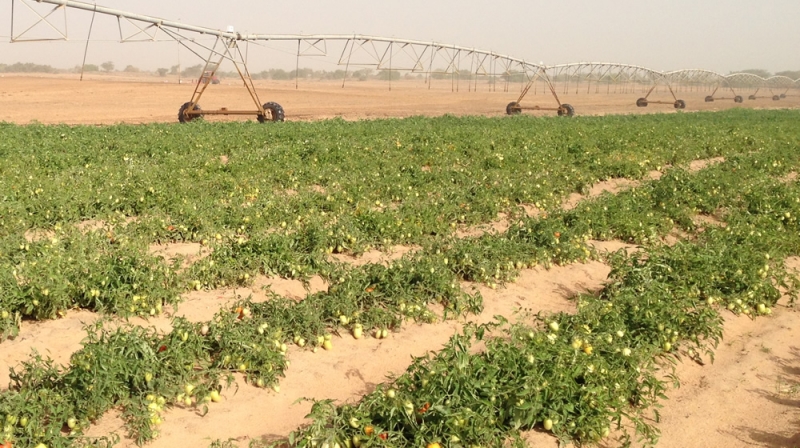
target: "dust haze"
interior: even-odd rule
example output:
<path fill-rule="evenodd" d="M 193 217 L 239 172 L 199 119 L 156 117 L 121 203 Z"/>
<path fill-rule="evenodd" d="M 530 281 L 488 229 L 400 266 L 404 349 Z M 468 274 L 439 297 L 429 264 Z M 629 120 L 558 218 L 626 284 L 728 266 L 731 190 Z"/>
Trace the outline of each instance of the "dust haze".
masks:
<path fill-rule="evenodd" d="M 549 65 L 582 61 L 618 62 L 644 66 L 663 71 L 690 68 L 702 68 L 723 73 L 758 68 L 774 72 L 800 69 L 796 48 L 800 35 L 796 20 L 800 15 L 800 2 L 789 0 L 746 1 L 742 0 L 661 0 L 657 1 L 613 0 L 560 2 L 523 0 L 489 1 L 354 0 L 326 1 L 301 0 L 289 2 L 240 0 L 236 2 L 207 1 L 101 0 L 100 5 L 125 11 L 219 29 L 234 26 L 237 31 L 267 34 L 364 34 L 447 43 L 493 51 Z M 199 57 L 179 48 L 175 42 L 119 43 L 119 30 L 115 17 L 98 15 L 93 26 L 86 62 L 94 65 L 110 60 L 119 68 L 132 65 L 147 71 L 179 64 L 190 65 L 202 62 Z M 82 63 L 92 13 L 73 10 L 66 11 L 69 38 L 68 42 L 10 43 L 12 0 L 2 0 L 0 26 L 0 63 L 28 62 L 69 69 Z M 251 69 L 294 68 L 296 61 L 291 46 L 266 45 L 249 48 Z M 335 70 L 335 61 L 302 61 L 301 66 L 316 63 L 319 68 Z M 17 21 L 14 32 L 29 27 L 33 22 Z M 26 7 L 16 0 L 17 12 L 23 11 Z M 63 12 L 56 12 L 57 21 L 64 22 Z"/>

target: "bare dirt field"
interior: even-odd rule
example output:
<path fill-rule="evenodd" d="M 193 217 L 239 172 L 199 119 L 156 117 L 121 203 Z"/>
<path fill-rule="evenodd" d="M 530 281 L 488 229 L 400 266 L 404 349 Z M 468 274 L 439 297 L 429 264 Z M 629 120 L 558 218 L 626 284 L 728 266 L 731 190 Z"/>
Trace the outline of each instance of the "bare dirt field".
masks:
<path fill-rule="evenodd" d="M 727 314 L 724 339 L 716 351 L 716 362 L 700 365 L 688 360 L 676 368 L 682 387 L 670 391 L 661 411 L 659 447 L 800 447 L 800 326 L 797 312 L 783 301 L 770 316 L 754 320 Z M 178 406 L 167 413 L 159 436 L 150 447 L 208 446 L 213 439 L 235 439 L 243 446 L 253 439 L 284 437 L 302 423 L 310 405 L 296 402 L 299 397 L 356 401 L 388 376 L 404 371 L 413 357 L 438 349 L 464 324 L 463 320 L 426 325 L 409 324 L 386 339 L 355 340 L 346 335 L 334 341 L 334 351 L 315 353 L 292 348 L 289 352 L 291 367 L 278 393 L 244 384 L 223 391 L 223 400 L 204 415 Z M 30 122 L 80 124 L 175 122 L 179 106 L 189 100 L 194 85 L 164 82 L 157 78 L 96 77 L 80 82 L 73 76 L 6 76 L 0 79 L 0 121 L 25 124 Z M 507 92 L 488 92 L 488 86 L 478 85 L 478 91 L 466 91 L 466 82 L 454 93 L 450 81 L 436 81 L 430 88 L 419 80 L 392 83 L 375 81 L 353 82 L 342 88 L 340 82 L 302 82 L 297 90 L 293 82 L 258 81 L 260 101 L 277 101 L 287 110 L 287 120 L 309 120 L 339 117 L 349 120 L 420 115 L 505 115 L 505 105 L 518 97 L 519 85 Z M 597 261 L 549 269 L 522 270 L 518 281 L 495 290 L 473 284 L 462 284 L 463 289 L 479 288 L 487 309 L 468 320 L 487 321 L 497 314 L 512 317 L 519 308 L 548 312 L 573 310 L 574 303 L 568 299 L 577 293 L 601 289 L 610 270 L 606 264 Z M 0 386 L 7 387 L 8 368 L 18 365 L 34 349 L 63 363 L 80 345 L 82 325 L 98 318 L 92 313 L 80 310 L 55 321 L 24 323 L 18 338 L 0 343 Z M 237 295 L 264 295 L 261 287 L 269 285 L 274 292 L 299 299 L 309 292 L 298 282 L 260 277 L 252 289 L 203 291 L 188 294 L 176 314 L 192 320 L 204 320 Z M 633 104 L 642 93 L 612 94 L 570 93 L 561 99 L 575 106 L 578 115 L 667 112 L 674 113 L 672 106 L 661 104 L 639 109 Z M 736 107 L 800 107 L 799 98 L 746 100 L 742 106 L 730 100 L 705 103 L 702 98 L 709 92 L 679 92 L 689 111 L 718 110 Z M 223 85 L 213 86 L 201 103 L 205 107 L 252 108 L 245 90 L 231 81 L 223 81 Z M 136 446 L 125 435 L 121 420 L 113 413 L 100 420 L 90 433 L 96 436 L 119 432 L 122 447 Z M 551 435 L 534 432 L 526 436 L 530 446 L 555 447 L 559 445 Z M 199 247 L 153 247 L 154 252 L 202 257 Z M 526 98 L 526 103 L 553 106 L 553 98 L 539 92 Z M 145 323 L 162 329 L 171 326 L 167 317 Z M 600 249 L 613 250 L 629 247 L 605 242 Z M 669 92 L 658 91 L 650 98 L 670 100 Z M 310 292 L 328 287 L 320 280 L 314 280 Z M 380 262 L 397 254 L 378 254 L 372 262 Z M 800 260 L 792 259 L 789 266 L 800 271 Z M 397 247 L 398 255 L 410 249 Z"/>
<path fill-rule="evenodd" d="M 41 123 L 94 124 L 176 122 L 179 107 L 191 99 L 194 85 L 190 79 L 178 85 L 177 80 L 144 75 L 131 77 L 93 75 L 80 81 L 76 75 L 6 76 L 0 79 L 0 121 L 22 124 L 36 121 Z M 300 80 L 296 88 L 295 81 L 255 81 L 261 103 L 274 100 L 285 108 L 287 120 L 312 120 L 339 117 L 350 120 L 369 118 L 400 117 L 419 115 L 434 116 L 446 114 L 504 116 L 507 103 L 518 100 L 521 84 L 496 85 L 493 92 L 488 84 L 471 85 L 466 81 L 434 80 L 428 85 L 422 80 L 382 81 L 349 81 L 343 88 L 341 81 L 322 81 Z M 578 115 L 674 112 L 672 104 L 651 104 L 645 108 L 635 107 L 636 99 L 647 94 L 639 88 L 634 92 L 608 93 L 604 90 L 570 88 L 567 93 L 561 85 L 556 87 L 561 101 L 573 105 Z M 773 101 L 769 92 L 759 92 L 766 97 L 737 104 L 730 99 L 706 103 L 704 99 L 710 91 L 687 91 L 678 89 L 676 96 L 687 103 L 685 111 L 720 110 L 739 107 L 758 108 L 792 108 L 800 106 L 800 98 L 790 96 L 779 101 Z M 199 103 L 203 109 L 255 110 L 254 104 L 239 80 L 223 79 L 221 84 L 210 86 Z M 522 101 L 522 106 L 557 107 L 554 99 L 539 83 Z M 648 96 L 651 101 L 673 101 L 671 94 L 662 87 Z M 207 119 L 255 119 L 255 116 L 243 118 L 221 116 Z M 525 113 L 555 115 L 555 111 L 538 111 Z"/>

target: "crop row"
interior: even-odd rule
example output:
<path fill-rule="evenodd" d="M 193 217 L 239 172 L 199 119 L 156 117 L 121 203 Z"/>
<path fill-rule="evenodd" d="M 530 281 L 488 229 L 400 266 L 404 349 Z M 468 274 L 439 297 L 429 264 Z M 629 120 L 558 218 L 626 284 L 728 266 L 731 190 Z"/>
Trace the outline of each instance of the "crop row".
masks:
<path fill-rule="evenodd" d="M 520 431 L 537 427 L 552 432 L 561 440 L 592 444 L 614 432 L 625 446 L 633 439 L 628 427 L 647 442 L 656 443 L 658 414 L 652 406 L 666 397 L 666 379 L 678 381 L 670 372 L 675 363 L 686 357 L 698 360 L 704 354 L 711 356 L 721 336 L 721 313 L 725 310 L 752 315 L 768 315 L 783 291 L 794 298 L 798 292 L 797 278 L 783 270 L 783 259 L 800 254 L 796 216 L 800 209 L 800 189 L 797 184 L 778 181 L 772 176 L 798 167 L 796 155 L 766 151 L 734 159 L 696 175 L 673 169 L 662 178 L 629 192 L 588 202 L 558 218 L 575 230 L 598 225 L 594 231 L 654 243 L 653 237 L 664 234 L 658 223 L 678 218 L 692 237 L 671 246 L 655 243 L 632 255 L 618 253 L 610 259 L 613 269 L 607 287 L 597 295 L 579 295 L 577 314 L 535 315 L 514 326 L 502 321 L 482 327 L 468 327 L 463 334 L 454 336 L 444 350 L 416 359 L 407 372 L 355 403 L 338 406 L 328 400 L 315 403 L 310 416 L 313 423 L 291 434 L 285 442 L 293 446 L 505 446 L 509 438 L 516 439 Z M 686 216 L 699 212 L 723 214 L 724 225 L 700 229 Z"/>
<path fill-rule="evenodd" d="M 316 123 L 290 123 L 282 127 L 258 128 L 246 123 L 204 124 L 180 127 L 167 125 L 117 126 L 105 128 L 0 124 L 0 198 L 0 319 L 4 336 L 14 336 L 21 319 L 55 318 L 74 306 L 123 315 L 152 315 L 190 289 L 246 284 L 257 273 L 302 279 L 318 273 L 327 277 L 334 268 L 325 257 L 329 252 L 359 253 L 396 244 L 430 245 L 453 234 L 457 227 L 491 222 L 503 211 L 513 219 L 520 214 L 519 204 L 531 204 L 545 210 L 556 210 L 569 192 L 584 192 L 598 180 L 615 177 L 642 178 L 648 171 L 705 157 L 745 154 L 765 148 L 788 148 L 797 143 L 793 111 L 734 111 L 722 114 L 585 118 L 568 122 L 517 117 L 511 119 L 461 118 L 452 117 L 348 123 L 338 120 Z M 148 244 L 190 240 L 212 247 L 214 266 L 202 263 L 183 273 L 177 264 L 166 266 L 147 252 Z M 464 278 L 491 283 L 501 265 L 465 266 Z M 74 228 L 93 222 L 104 229 L 97 232 L 77 232 Z M 539 256 L 519 261 L 527 265 Z"/>
<path fill-rule="evenodd" d="M 792 286 L 779 261 L 797 251 L 798 186 L 779 182 L 775 178 L 797 168 L 797 156 L 779 144 L 758 152 L 730 156 L 727 162 L 694 175 L 679 169 L 669 170 L 662 178 L 625 193 L 588 202 L 569 212 L 554 211 L 541 219 L 520 217 L 506 233 L 464 240 L 443 238 L 429 239 L 420 251 L 388 266 L 345 267 L 313 262 L 316 251 L 277 251 L 271 242 L 290 240 L 301 232 L 276 232 L 231 242 L 188 270 L 211 284 L 244 279 L 242 273 L 275 272 L 295 265 L 323 273 L 333 286 L 298 303 L 275 297 L 263 305 L 242 301 L 204 324 L 175 319 L 172 332 L 165 335 L 136 327 L 90 329 L 90 337 L 65 370 L 35 357 L 13 376 L 12 388 L 0 396 L 0 413 L 6 415 L 6 438 L 32 445 L 45 439 L 50 446 L 69 446 L 94 419 L 113 406 L 121 406 L 131 434 L 142 442 L 152 437 L 165 409 L 173 405 L 203 406 L 218 397 L 221 377 L 238 370 L 257 386 L 275 386 L 287 365 L 283 356 L 289 343 L 327 347 L 333 343 L 329 332 L 394 328 L 407 318 L 432 320 L 427 304 L 438 303 L 454 314 L 480 310 L 480 297 L 463 294 L 456 284 L 462 280 L 501 282 L 513 279 L 520 268 L 536 264 L 567 263 L 593 256 L 585 242 L 590 238 L 619 238 L 648 244 L 646 255 L 615 258 L 611 284 L 600 298 L 580 297 L 581 313 L 541 318 L 538 325 L 513 332 L 533 333 L 522 351 L 517 338 L 492 340 L 488 353 L 473 355 L 466 349 L 472 334 L 454 340 L 451 348 L 418 365 L 428 368 L 426 363 L 465 363 L 464 376 L 450 372 L 443 380 L 450 389 L 421 389 L 421 383 L 397 384 L 394 398 L 377 392 L 360 403 L 357 412 L 320 404 L 335 416 L 348 415 L 346 427 L 330 422 L 326 413 L 296 442 L 352 441 L 357 429 L 368 443 L 382 443 L 381 434 L 399 444 L 438 440 L 456 444 L 455 439 L 483 443 L 549 419 L 560 437 L 587 440 L 604 433 L 612 416 L 626 415 L 637 419 L 663 388 L 651 359 L 654 354 L 684 346 L 699 352 L 720 334 L 715 302 L 738 311 L 755 313 L 772 305 L 779 296 L 775 284 Z M 452 425 L 467 417 L 451 418 L 454 412 L 467 413 L 473 404 L 465 396 L 480 373 L 467 367 L 528 362 L 527 354 L 545 361 L 540 376 L 550 386 L 546 401 L 539 395 L 502 396 L 495 427 L 481 426 L 471 432 L 456 432 Z M 599 378 L 595 388 L 617 384 L 624 390 L 616 395 L 640 406 L 632 410 L 603 396 L 591 412 L 575 405 L 574 398 L 588 381 L 576 382 L 575 370 L 588 368 L 615 372 L 613 384 Z M 688 231 L 696 230 L 690 216 L 700 211 L 715 212 L 726 210 L 724 229 L 707 229 L 694 241 L 663 248 L 657 242 L 677 225 Z M 405 405 L 406 399 L 440 417 L 436 425 L 406 426 L 418 420 L 386 406 Z M 529 383 L 515 371 L 495 371 L 506 392 Z M 642 376 L 623 376 L 622 366 L 639 366 Z M 653 432 L 641 418 L 639 427 L 646 435 Z M 629 365 L 605 358 L 621 354 Z M 450 407 L 454 397 L 470 405 Z M 500 351 L 504 358 L 480 358 Z M 545 408 L 541 403 L 560 403 L 559 407 Z M 565 364 L 570 359 L 580 359 L 578 366 Z M 513 412 L 509 406 L 516 402 L 521 409 Z M 358 429 L 349 425 L 354 416 Z M 525 359 L 511 356 L 525 352 Z"/>

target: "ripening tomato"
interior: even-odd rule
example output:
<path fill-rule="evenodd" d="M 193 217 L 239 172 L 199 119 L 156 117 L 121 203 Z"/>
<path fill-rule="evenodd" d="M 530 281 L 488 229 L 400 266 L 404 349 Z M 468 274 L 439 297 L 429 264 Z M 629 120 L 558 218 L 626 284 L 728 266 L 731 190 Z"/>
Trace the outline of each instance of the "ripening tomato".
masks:
<path fill-rule="evenodd" d="M 353 328 L 353 337 L 356 339 L 361 339 L 363 335 L 363 326 L 360 324 L 355 324 Z"/>
<path fill-rule="evenodd" d="M 221 397 L 218 391 L 216 390 L 212 390 L 209 395 L 212 402 L 219 402 L 221 401 Z"/>
<path fill-rule="evenodd" d="M 364 429 L 364 433 L 368 436 L 370 436 L 374 433 L 374 429 L 373 426 L 366 426 Z"/>
<path fill-rule="evenodd" d="M 388 438 L 388 434 L 386 433 L 382 433 L 378 436 L 383 440 L 387 440 Z"/>
<path fill-rule="evenodd" d="M 434 442 L 427 445 L 427 448 L 441 448 L 441 446 L 438 442 Z"/>

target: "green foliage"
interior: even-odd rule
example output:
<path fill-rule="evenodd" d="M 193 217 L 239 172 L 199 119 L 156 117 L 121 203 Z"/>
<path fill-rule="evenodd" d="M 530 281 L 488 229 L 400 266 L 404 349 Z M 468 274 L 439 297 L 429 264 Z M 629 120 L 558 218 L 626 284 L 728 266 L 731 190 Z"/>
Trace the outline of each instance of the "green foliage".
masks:
<path fill-rule="evenodd" d="M 576 314 L 528 315 L 512 325 L 503 320 L 483 327 L 469 326 L 441 351 L 415 360 L 407 372 L 353 404 L 315 403 L 310 425 L 291 434 L 290 445 L 339 444 L 418 446 L 430 443 L 498 446 L 524 429 L 547 427 L 562 440 L 591 444 L 624 419 L 635 424 L 623 443 L 636 435 L 655 442 L 654 407 L 663 398 L 674 361 L 711 355 L 720 338 L 722 310 L 754 316 L 768 314 L 783 290 L 795 296 L 798 280 L 783 269 L 784 258 L 800 254 L 800 186 L 780 178 L 799 169 L 797 111 L 734 111 L 722 113 L 556 119 L 449 117 L 347 123 L 340 120 L 266 127 L 253 123 L 82 127 L 0 124 L 0 328 L 5 338 L 16 335 L 21 319 L 52 319 L 75 307 L 119 315 L 153 315 L 188 291 L 250 284 L 257 274 L 305 280 L 319 274 L 330 286 L 298 302 L 275 295 L 261 304 L 244 297 L 203 323 L 174 319 L 171 332 L 102 323 L 88 329 L 83 347 L 62 367 L 37 354 L 13 371 L 11 388 L 0 394 L 0 415 L 5 417 L 4 438 L 22 446 L 68 447 L 83 444 L 83 431 L 109 408 L 121 409 L 130 435 L 141 443 L 153 438 L 172 405 L 211 409 L 224 380 L 237 371 L 256 387 L 277 387 L 286 370 L 286 346 L 330 349 L 337 331 L 381 335 L 408 320 L 427 322 L 482 311 L 482 296 L 462 293 L 460 281 L 482 282 L 492 287 L 514 279 L 521 269 L 597 259 L 589 239 L 618 239 L 642 245 L 638 253 L 609 256 L 612 273 L 599 295 L 578 295 Z M 212 253 L 185 269 L 149 254 L 151 243 L 198 242 Z M 597 182 L 618 177 L 637 179 L 640 185 L 615 195 L 606 194 L 565 211 L 560 204 L 572 193 L 585 193 Z M 386 265 L 354 266 L 336 262 L 330 254 L 354 255 L 401 244 L 416 250 Z M 500 212 L 508 218 L 509 230 L 458 239 L 457 231 L 494 222 Z M 695 173 L 683 167 L 691 160 L 722 156 L 726 160 Z M 666 235 L 684 231 L 685 239 L 671 246 L 664 244 Z M 520 205 L 539 208 L 539 217 L 527 217 Z M 647 180 L 652 170 L 660 171 L 660 179 Z"/>

